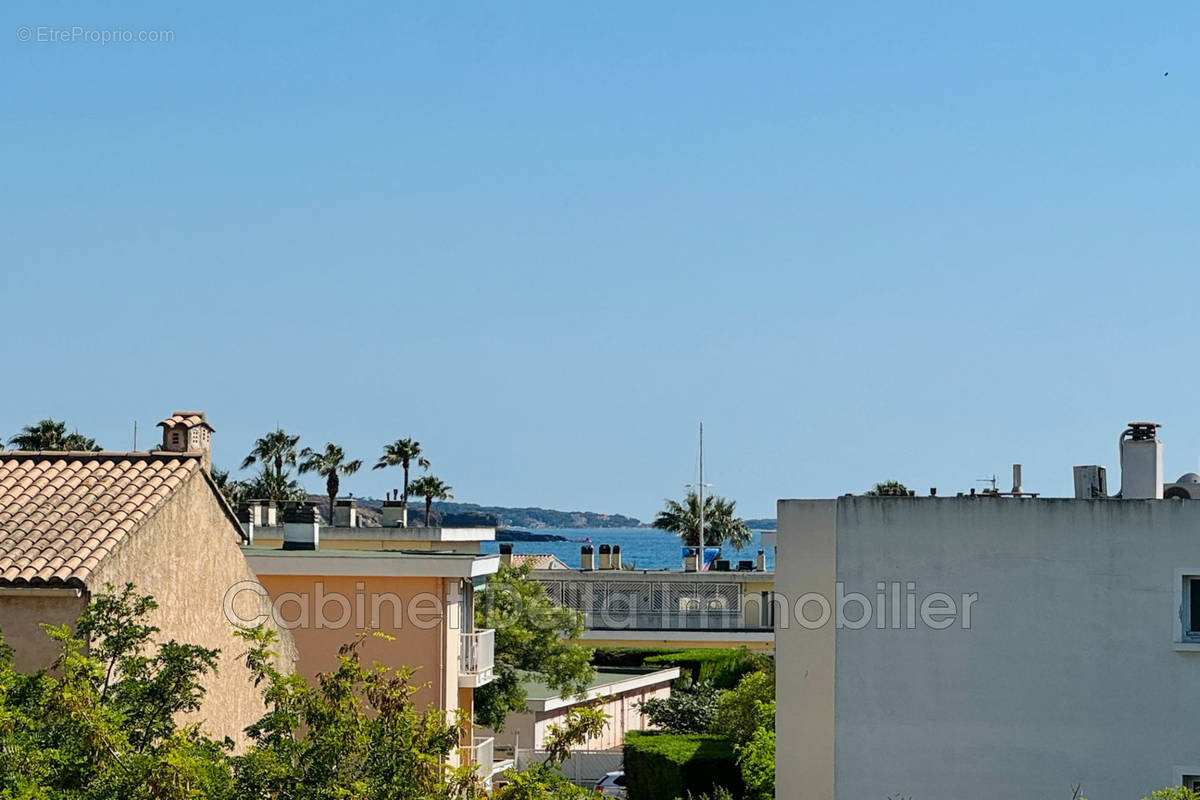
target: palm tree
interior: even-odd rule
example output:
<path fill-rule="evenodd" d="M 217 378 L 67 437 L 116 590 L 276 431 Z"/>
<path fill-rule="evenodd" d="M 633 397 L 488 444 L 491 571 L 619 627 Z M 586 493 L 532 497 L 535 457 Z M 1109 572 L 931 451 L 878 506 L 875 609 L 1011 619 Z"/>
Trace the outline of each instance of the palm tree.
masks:
<path fill-rule="evenodd" d="M 407 507 L 407 499 L 409 491 L 409 471 L 411 461 L 415 459 L 417 464 L 422 468 L 428 470 L 431 465 L 427 458 L 422 456 L 419 442 L 405 437 L 383 447 L 383 454 L 371 469 L 376 470 L 399 465 L 403 468 L 404 478 L 402 498 L 402 505 Z"/>
<path fill-rule="evenodd" d="M 744 521 L 734 515 L 735 502 L 718 496 L 711 495 L 704 498 L 704 546 L 718 546 L 726 542 L 735 549 L 741 549 L 753 541 L 752 533 Z M 659 512 L 652 524 L 654 528 L 673 532 L 681 538 L 685 546 L 700 546 L 699 499 L 695 491 L 689 491 L 683 504 L 673 500 L 667 500 L 663 511 Z"/>
<path fill-rule="evenodd" d="M 214 483 L 230 505 L 235 507 L 248 498 L 251 485 L 245 481 L 231 480 L 229 471 L 213 467 L 210 473 Z"/>
<path fill-rule="evenodd" d="M 246 482 L 246 499 L 266 499 L 278 503 L 289 501 L 301 501 L 307 499 L 307 491 L 287 475 L 280 475 L 276 473 L 269 466 L 263 468 L 260 473 L 251 480 Z"/>
<path fill-rule="evenodd" d="M 40 421 L 34 425 L 26 426 L 17 434 L 10 438 L 9 444 L 18 450 L 39 451 L 100 451 L 101 449 L 93 439 L 83 436 L 77 432 L 66 434 L 66 423 L 47 418 Z"/>
<path fill-rule="evenodd" d="M 287 434 L 282 428 L 277 428 L 257 440 L 251 452 L 241 463 L 241 468 L 245 469 L 257 462 L 261 463 L 264 467 L 273 467 L 276 475 L 282 475 L 284 466 L 288 465 L 295 466 L 297 459 L 297 453 L 296 449 L 300 437 Z"/>
<path fill-rule="evenodd" d="M 440 479 L 430 474 L 426 474 L 413 481 L 409 487 L 414 495 L 425 497 L 425 526 L 429 527 L 432 504 L 435 500 L 444 500 L 453 499 L 452 491 L 453 487 L 446 484 Z"/>
<path fill-rule="evenodd" d="M 300 454 L 302 460 L 299 465 L 299 473 L 315 472 L 326 478 L 326 488 L 329 499 L 329 519 L 332 524 L 335 501 L 339 486 L 339 475 L 351 475 L 362 466 L 361 460 L 346 461 L 343 448 L 327 442 L 324 453 L 306 447 Z"/>

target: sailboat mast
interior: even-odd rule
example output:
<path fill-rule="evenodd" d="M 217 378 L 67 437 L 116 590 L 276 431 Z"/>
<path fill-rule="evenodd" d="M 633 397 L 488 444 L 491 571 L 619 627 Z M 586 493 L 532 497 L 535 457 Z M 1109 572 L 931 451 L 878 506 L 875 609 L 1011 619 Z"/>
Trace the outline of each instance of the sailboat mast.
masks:
<path fill-rule="evenodd" d="M 698 488 L 699 510 L 699 531 L 698 540 L 700 563 L 703 563 L 703 555 L 705 544 L 705 519 L 704 496 L 704 475 L 703 424 L 701 421 L 699 432 L 699 477 Z"/>

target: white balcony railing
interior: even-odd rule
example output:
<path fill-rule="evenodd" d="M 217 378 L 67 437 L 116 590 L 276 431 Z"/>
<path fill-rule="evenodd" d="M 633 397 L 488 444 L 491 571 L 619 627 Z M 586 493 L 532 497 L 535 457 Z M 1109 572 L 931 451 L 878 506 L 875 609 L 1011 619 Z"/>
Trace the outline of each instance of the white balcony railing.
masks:
<path fill-rule="evenodd" d="M 470 633 L 461 633 L 459 683 L 460 687 L 478 687 L 490 682 L 493 678 L 494 658 L 494 629 L 485 629 Z"/>
<path fill-rule="evenodd" d="M 481 780 L 488 781 L 493 774 L 494 760 L 494 739 L 490 737 L 474 737 L 470 746 L 464 746 L 464 763 L 472 763 L 476 765 L 476 773 Z"/>

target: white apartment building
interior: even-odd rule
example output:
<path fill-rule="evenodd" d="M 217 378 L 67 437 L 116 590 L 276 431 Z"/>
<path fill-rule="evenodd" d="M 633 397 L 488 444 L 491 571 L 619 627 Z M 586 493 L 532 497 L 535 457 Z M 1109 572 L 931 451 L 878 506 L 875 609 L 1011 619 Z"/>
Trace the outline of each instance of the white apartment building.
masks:
<path fill-rule="evenodd" d="M 1077 498 L 1048 499 L 1015 492 L 948 497 L 847 496 L 828 500 L 781 500 L 778 505 L 776 595 L 789 609 L 776 613 L 777 691 L 777 781 L 782 799 L 819 800 L 1070 798 L 1075 787 L 1090 800 L 1136 800 L 1163 786 L 1200 781 L 1200 506 L 1170 490 L 1200 483 L 1195 475 L 1163 486 L 1160 445 L 1153 427 L 1133 423 L 1122 438 L 1123 492 L 1108 498 L 1102 468 L 1076 467 Z"/>

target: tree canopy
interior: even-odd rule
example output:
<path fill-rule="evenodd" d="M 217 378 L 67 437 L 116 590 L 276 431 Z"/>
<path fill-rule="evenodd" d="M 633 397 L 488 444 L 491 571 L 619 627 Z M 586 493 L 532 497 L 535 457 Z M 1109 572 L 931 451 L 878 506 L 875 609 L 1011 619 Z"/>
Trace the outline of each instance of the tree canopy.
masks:
<path fill-rule="evenodd" d="M 96 444 L 95 440 L 75 432 L 67 433 L 67 426 L 65 422 L 57 421 L 51 418 L 46 418 L 33 425 L 27 425 L 9 439 L 9 446 L 17 450 L 38 451 L 100 451 L 102 448 Z"/>
<path fill-rule="evenodd" d="M 507 713 L 524 711 L 526 695 L 521 682 L 528 677 L 534 677 L 568 696 L 582 694 L 596 673 L 590 662 L 593 650 L 571 642 L 583 634 L 583 620 L 579 612 L 556 605 L 547 597 L 541 584 L 531 579 L 532 564 L 517 566 L 501 565 L 476 598 L 476 623 L 479 628 L 495 628 L 495 680 L 475 690 L 475 716 L 478 723 L 498 731 L 502 730 Z"/>
<path fill-rule="evenodd" d="M 726 543 L 737 550 L 753 542 L 753 536 L 749 528 L 743 520 L 735 516 L 735 502 L 712 494 L 704 498 L 704 526 L 703 545 L 708 546 L 719 546 Z M 666 500 L 664 509 L 659 512 L 652 524 L 654 528 L 669 531 L 678 535 L 686 546 L 697 546 L 701 545 L 700 526 L 700 503 L 696 491 L 688 491 L 683 504 L 673 500 Z"/>

